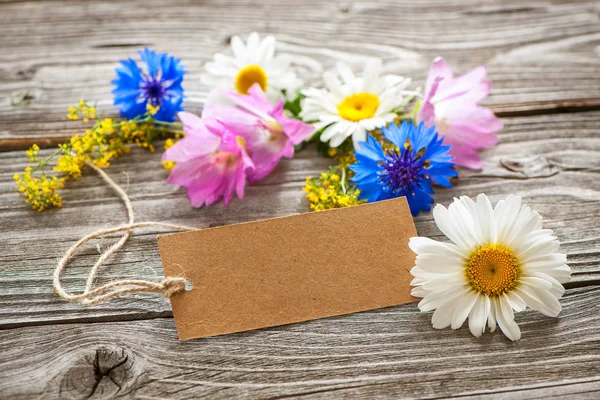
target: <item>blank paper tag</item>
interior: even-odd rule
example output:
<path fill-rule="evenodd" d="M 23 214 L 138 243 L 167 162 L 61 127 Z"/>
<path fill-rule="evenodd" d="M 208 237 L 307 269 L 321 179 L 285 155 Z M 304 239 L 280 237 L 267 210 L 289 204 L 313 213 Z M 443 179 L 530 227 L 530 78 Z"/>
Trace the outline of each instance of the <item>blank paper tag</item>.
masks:
<path fill-rule="evenodd" d="M 415 256 L 408 247 L 408 239 L 417 235 L 405 198 L 386 201 L 345 208 L 161 236 L 157 239 L 166 276 L 183 276 L 193 283 L 193 289 L 173 295 L 171 301 L 179 338 L 183 340 L 224 334 L 286 324 L 407 303 L 417 300 L 410 295 L 411 270 Z"/>

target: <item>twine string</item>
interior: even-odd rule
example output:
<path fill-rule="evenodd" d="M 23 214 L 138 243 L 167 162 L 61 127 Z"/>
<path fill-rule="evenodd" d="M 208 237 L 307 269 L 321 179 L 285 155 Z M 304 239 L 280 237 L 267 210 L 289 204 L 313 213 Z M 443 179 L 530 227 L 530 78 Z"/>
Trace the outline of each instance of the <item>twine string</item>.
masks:
<path fill-rule="evenodd" d="M 156 293 L 168 297 L 185 289 L 186 281 L 184 277 L 166 277 L 160 282 L 132 279 L 112 281 L 99 287 L 92 289 L 94 282 L 99 270 L 113 254 L 119 250 L 129 239 L 133 230 L 138 228 L 153 227 L 161 227 L 176 231 L 189 231 L 198 229 L 193 227 L 153 221 L 136 222 L 131 201 L 124 190 L 118 185 L 103 171 L 92 163 L 87 161 L 88 166 L 95 170 L 100 176 L 116 193 L 122 200 L 127 211 L 128 222 L 116 227 L 100 229 L 83 237 L 70 247 L 59 261 L 53 276 L 53 285 L 56 294 L 70 302 L 79 302 L 84 305 L 94 305 L 125 294 L 138 293 Z M 87 279 L 84 291 L 79 294 L 72 294 L 65 290 L 61 283 L 61 273 L 75 255 L 79 248 L 94 238 L 123 232 L 122 237 L 109 248 L 103 252 L 93 266 Z"/>

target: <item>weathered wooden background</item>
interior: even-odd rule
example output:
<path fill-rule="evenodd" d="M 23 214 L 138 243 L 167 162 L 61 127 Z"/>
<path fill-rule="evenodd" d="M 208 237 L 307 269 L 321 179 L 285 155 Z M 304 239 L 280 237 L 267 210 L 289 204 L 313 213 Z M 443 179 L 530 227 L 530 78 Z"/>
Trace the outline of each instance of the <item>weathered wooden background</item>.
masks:
<path fill-rule="evenodd" d="M 600 4 L 596 1 L 538 0 L 534 2 L 454 0 L 398 1 L 247 0 L 175 1 L 2 1 L 0 10 L 0 329 L 0 398 L 169 398 L 294 397 L 337 398 L 350 396 L 536 398 L 560 395 L 572 399 L 600 397 Z M 529 310 L 516 316 L 523 333 L 521 341 L 512 343 L 499 332 L 476 339 L 466 329 L 434 331 L 428 315 L 420 315 L 415 304 L 263 330 L 187 342 L 178 342 L 168 301 L 154 296 L 133 296 L 87 309 L 52 297 L 51 274 L 58 258 L 76 239 L 100 227 L 123 223 L 126 214 L 117 198 L 93 173 L 66 186 L 64 208 L 39 214 L 28 209 L 16 193 L 12 175 L 28 165 L 22 150 L 35 142 L 50 145 L 79 131 L 83 125 L 65 120 L 66 108 L 81 98 L 97 100 L 104 113 L 113 113 L 109 83 L 118 60 L 146 46 L 182 57 L 190 72 L 185 81 L 188 110 L 199 112 L 207 90 L 198 82 L 202 64 L 216 51 L 224 49 L 232 35 L 255 31 L 276 34 L 282 50 L 321 61 L 327 69 L 339 58 L 357 65 L 369 55 L 383 58 L 389 71 L 409 75 L 421 86 L 431 59 L 441 54 L 459 73 L 485 63 L 495 87 L 487 102 L 505 121 L 499 147 L 483 153 L 485 168 L 480 173 L 461 170 L 455 188 L 438 192 L 436 200 L 447 205 L 453 196 L 486 193 L 495 201 L 510 193 L 518 194 L 545 217 L 545 226 L 556 231 L 574 271 L 559 318 L 550 319 Z M 275 173 L 247 192 L 247 198 L 224 208 L 191 209 L 183 191 L 167 186 L 159 155 L 136 149 L 107 170 L 117 181 L 126 186 L 140 220 L 157 220 L 206 227 L 309 211 L 301 189 L 306 176 L 324 170 L 330 162 L 309 149 L 280 164 Z M 154 230 L 136 233 L 126 248 L 105 269 L 101 283 L 113 277 L 162 276 Z M 99 252 L 90 245 L 67 271 L 65 281 L 71 290 L 82 288 L 90 265 Z M 441 237 L 428 213 L 415 218 L 419 235 Z M 319 77 L 315 67 L 308 63 L 303 73 L 309 82 Z M 115 239 L 107 238 L 99 243 L 108 245 Z M 20 97 L 25 104 L 12 105 Z"/>

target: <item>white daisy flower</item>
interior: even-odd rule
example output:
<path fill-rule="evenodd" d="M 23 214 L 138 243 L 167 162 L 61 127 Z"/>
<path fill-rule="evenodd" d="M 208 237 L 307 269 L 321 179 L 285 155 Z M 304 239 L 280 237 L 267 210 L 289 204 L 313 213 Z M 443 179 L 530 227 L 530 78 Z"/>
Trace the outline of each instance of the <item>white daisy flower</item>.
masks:
<path fill-rule="evenodd" d="M 477 337 L 481 336 L 488 324 L 492 333 L 497 325 L 510 340 L 520 340 L 520 330 L 514 319 L 514 311 L 524 311 L 527 306 L 548 316 L 556 317 L 562 309 L 558 300 L 564 293 L 563 283 L 569 281 L 571 270 L 566 263 L 566 255 L 559 252 L 559 243 L 551 230 L 542 228 L 542 219 L 539 214 L 521 203 L 521 197 L 511 195 L 500 201 L 494 209 L 486 195 L 480 193 L 476 202 L 467 196 L 456 199 L 447 209 L 439 204 L 434 208 L 433 215 L 437 226 L 454 243 L 443 243 L 422 237 L 410 238 L 409 247 L 417 254 L 416 265 L 410 272 L 416 277 L 412 282 L 414 296 L 423 298 L 418 305 L 422 312 L 435 310 L 432 319 L 433 327 L 439 329 L 449 326 L 453 329 L 460 328 L 468 317 L 469 330 Z"/>
<path fill-rule="evenodd" d="M 405 95 L 413 93 L 404 90 L 410 83 L 410 79 L 394 75 L 380 75 L 382 66 L 381 59 L 370 59 L 366 64 L 362 77 L 356 77 L 348 65 L 342 62 L 338 62 L 336 72 L 330 71 L 326 72 L 323 77 L 326 89 L 310 88 L 301 92 L 306 96 L 302 101 L 302 109 L 301 116 L 304 121 L 312 122 L 317 131 L 326 127 L 321 136 L 321 141 L 325 142 L 329 141 L 330 147 L 338 147 L 347 137 L 352 137 L 355 147 L 358 142 L 366 141 L 366 132 L 379 128 L 394 120 L 397 115 L 394 111 L 405 104 Z"/>
<path fill-rule="evenodd" d="M 298 90 L 302 82 L 290 68 L 292 56 L 288 54 L 281 54 L 275 55 L 276 39 L 272 36 L 268 36 L 261 40 L 258 33 L 254 32 L 249 35 L 246 43 L 238 36 L 234 36 L 231 40 L 231 48 L 234 56 L 230 56 L 220 53 L 215 54 L 212 61 L 205 64 L 206 73 L 201 75 L 201 82 L 215 89 L 209 96 L 215 98 L 224 90 L 245 94 L 257 82 L 269 99 L 273 101 L 282 98 L 282 90 L 292 93 Z"/>

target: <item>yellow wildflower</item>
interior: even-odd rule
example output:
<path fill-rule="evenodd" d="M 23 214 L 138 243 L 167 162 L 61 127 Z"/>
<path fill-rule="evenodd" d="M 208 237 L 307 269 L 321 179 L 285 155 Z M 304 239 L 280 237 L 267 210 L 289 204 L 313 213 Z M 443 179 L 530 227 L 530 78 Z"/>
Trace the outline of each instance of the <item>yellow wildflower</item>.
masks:
<path fill-rule="evenodd" d="M 42 173 L 40 178 L 31 176 L 33 171 L 31 167 L 27 167 L 22 174 L 15 174 L 13 178 L 18 186 L 20 192 L 25 195 L 25 202 L 31 205 L 34 210 L 38 211 L 42 211 L 50 207 L 62 207 L 62 197 L 55 191 L 64 187 L 64 178 L 59 178 L 55 176 L 50 177 Z"/>
<path fill-rule="evenodd" d="M 162 165 L 166 170 L 170 171 L 175 167 L 176 163 L 177 162 L 171 161 L 162 161 Z M 175 144 L 175 142 L 172 138 L 168 138 L 165 142 L 164 147 L 165 151 L 171 147 Z"/>
<path fill-rule="evenodd" d="M 78 113 L 78 109 L 72 106 L 71 105 L 68 109 L 67 119 L 76 120 L 79 118 Z"/>
<path fill-rule="evenodd" d="M 36 161 L 40 148 L 39 147 L 37 144 L 33 144 L 31 148 L 26 151 L 26 153 L 28 157 L 30 162 L 32 162 L 32 163 Z"/>
<path fill-rule="evenodd" d="M 364 203 L 366 201 L 358 199 L 359 190 L 349 187 L 349 183 L 346 179 L 347 172 L 344 166 L 338 165 L 339 166 L 329 168 L 328 171 L 320 174 L 319 178 L 315 179 L 307 177 L 304 189 L 312 210 L 319 211 L 335 208 L 340 208 Z"/>
<path fill-rule="evenodd" d="M 148 102 L 146 106 L 146 109 L 149 115 L 153 116 L 159 111 L 160 107 L 159 105 L 154 106 Z"/>
<path fill-rule="evenodd" d="M 114 121 L 110 118 L 105 118 L 105 119 L 101 121 L 98 128 L 97 127 L 97 132 L 100 134 L 112 134 L 115 132 L 114 127 Z"/>

